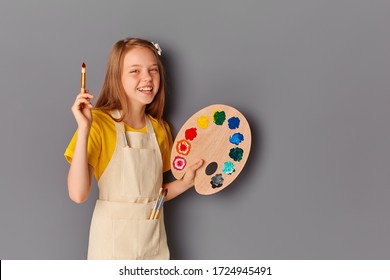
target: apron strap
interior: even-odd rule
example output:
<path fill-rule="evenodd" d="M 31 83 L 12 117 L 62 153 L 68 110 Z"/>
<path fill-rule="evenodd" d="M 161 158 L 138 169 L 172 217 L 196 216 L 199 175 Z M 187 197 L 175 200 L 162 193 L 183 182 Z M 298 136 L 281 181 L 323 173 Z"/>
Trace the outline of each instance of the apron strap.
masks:
<path fill-rule="evenodd" d="M 130 146 L 129 145 L 126 134 L 125 124 L 123 121 L 119 123 L 115 122 L 117 129 L 119 129 L 121 134 L 123 135 L 124 145 L 124 147 Z M 153 126 L 150 120 L 145 113 L 145 120 L 147 129 L 148 137 L 150 138 L 154 136 L 154 131 Z M 119 110 L 115 110 L 111 112 L 111 113 L 114 118 L 118 118 L 120 117 L 120 113 Z"/>
<path fill-rule="evenodd" d="M 129 146 L 128 141 L 126 136 L 126 132 L 124 122 L 117 123 L 119 122 L 114 121 L 116 127 L 118 131 L 123 137 L 124 143 L 123 145 L 124 147 Z M 113 117 L 117 119 L 121 117 L 119 110 L 114 110 L 110 112 Z"/>
<path fill-rule="evenodd" d="M 152 124 L 150 118 L 147 117 L 145 113 L 145 119 L 147 128 L 147 132 L 149 135 L 149 137 L 152 137 L 154 133 L 154 129 Z"/>

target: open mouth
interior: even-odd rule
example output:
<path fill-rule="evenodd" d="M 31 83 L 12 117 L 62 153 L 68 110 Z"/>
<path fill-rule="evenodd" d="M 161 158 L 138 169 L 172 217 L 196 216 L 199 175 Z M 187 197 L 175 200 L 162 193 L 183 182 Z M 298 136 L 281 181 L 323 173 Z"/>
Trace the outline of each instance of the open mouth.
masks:
<path fill-rule="evenodd" d="M 136 89 L 142 93 L 147 94 L 151 94 L 153 91 L 153 87 L 148 86 L 146 87 L 140 87 Z"/>

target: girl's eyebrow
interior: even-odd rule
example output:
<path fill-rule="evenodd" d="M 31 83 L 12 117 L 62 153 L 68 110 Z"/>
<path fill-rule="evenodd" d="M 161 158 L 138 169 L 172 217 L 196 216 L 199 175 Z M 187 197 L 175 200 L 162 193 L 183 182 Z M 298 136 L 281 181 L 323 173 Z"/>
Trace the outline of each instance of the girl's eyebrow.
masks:
<path fill-rule="evenodd" d="M 142 65 L 136 64 L 129 66 L 126 68 L 138 67 L 142 67 Z M 155 63 L 155 64 L 150 65 L 149 67 L 157 66 L 159 65 Z"/>

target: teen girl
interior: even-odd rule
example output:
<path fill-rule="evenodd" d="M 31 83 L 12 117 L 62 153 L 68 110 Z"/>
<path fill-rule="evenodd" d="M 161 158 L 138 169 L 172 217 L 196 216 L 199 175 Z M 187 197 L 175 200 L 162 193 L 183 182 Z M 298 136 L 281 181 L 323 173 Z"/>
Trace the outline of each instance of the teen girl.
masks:
<path fill-rule="evenodd" d="M 172 143 L 169 126 L 162 118 L 165 98 L 164 79 L 164 69 L 160 58 L 161 50 L 157 44 L 138 38 L 129 38 L 119 41 L 114 45 L 109 56 L 105 79 L 98 99 L 94 107 L 89 101 L 95 97 L 86 90 L 79 93 L 72 107 L 72 111 L 77 123 L 78 128 L 65 153 L 65 157 L 70 163 L 68 178 L 69 197 L 78 204 L 86 201 L 90 193 L 92 178 L 95 174 L 99 189 L 99 197 L 96 203 L 91 223 L 88 252 L 88 259 L 169 259 L 169 253 L 163 215 L 158 219 L 154 220 L 149 219 L 150 212 L 162 186 L 168 190 L 166 200 L 172 199 L 192 187 L 196 170 L 203 164 L 202 160 L 190 167 L 182 179 L 163 185 L 162 178 L 164 172 L 170 169 L 170 151 Z"/>

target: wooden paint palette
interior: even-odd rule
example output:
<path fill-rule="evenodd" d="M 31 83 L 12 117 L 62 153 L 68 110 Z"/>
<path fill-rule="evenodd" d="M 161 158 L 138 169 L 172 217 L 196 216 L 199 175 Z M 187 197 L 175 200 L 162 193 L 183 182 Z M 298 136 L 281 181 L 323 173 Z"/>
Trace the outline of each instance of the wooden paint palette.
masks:
<path fill-rule="evenodd" d="M 171 156 L 171 169 L 173 174 L 176 179 L 182 178 L 187 168 L 203 158 L 204 162 L 201 168 L 197 170 L 194 182 L 195 189 L 199 194 L 208 195 L 216 193 L 224 189 L 235 180 L 242 170 L 248 158 L 251 145 L 251 133 L 249 125 L 244 116 L 236 109 L 227 105 L 215 104 L 202 109 L 190 117 L 181 128 L 173 144 Z"/>

